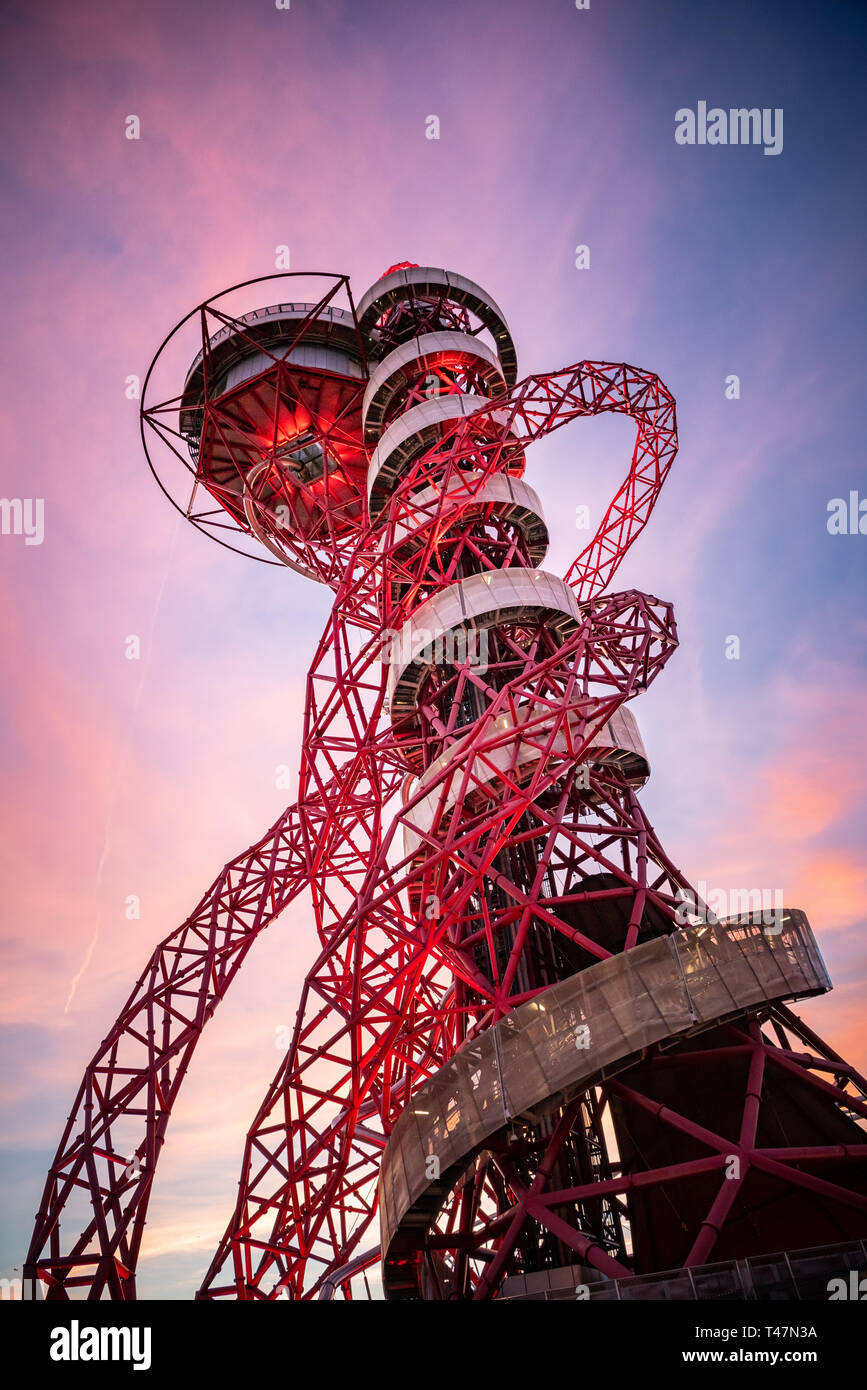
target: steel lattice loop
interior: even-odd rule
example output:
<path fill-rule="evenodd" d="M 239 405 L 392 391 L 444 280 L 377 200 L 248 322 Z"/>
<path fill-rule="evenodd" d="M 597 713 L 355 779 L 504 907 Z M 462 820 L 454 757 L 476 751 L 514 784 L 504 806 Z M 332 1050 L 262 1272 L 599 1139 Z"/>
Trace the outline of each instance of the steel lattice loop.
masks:
<path fill-rule="evenodd" d="M 181 467 L 192 491 L 180 510 L 232 548 L 266 548 L 270 559 L 334 589 L 334 604 L 308 674 L 298 798 L 258 844 L 226 866 L 186 922 L 160 944 L 87 1070 L 45 1185 L 25 1273 L 51 1297 L 132 1299 L 149 1195 L 169 1118 L 197 1041 L 258 935 L 305 889 L 312 895 L 319 952 L 305 979 L 291 1044 L 247 1133 L 237 1202 L 197 1296 L 242 1299 L 330 1297 L 378 1259 L 377 1180 L 388 1174 L 384 1275 L 387 1296 L 456 1299 L 521 1296 L 557 1268 L 616 1279 L 781 1249 L 796 1219 L 815 1244 L 867 1232 L 863 1080 L 785 1008 L 784 1000 L 829 987 L 804 918 L 798 940 L 806 963 L 763 991 L 732 980 L 730 1004 L 690 1003 L 688 973 L 710 980 L 700 925 L 683 950 L 683 901 L 704 906 L 662 847 L 636 796 L 650 769 L 630 703 L 656 678 L 678 645 L 672 605 L 636 590 L 610 592 L 619 564 L 647 523 L 678 450 L 674 399 L 656 375 L 628 365 L 590 361 L 518 381 L 514 342 L 497 302 L 465 276 L 400 262 L 354 305 L 347 276 L 317 277 L 313 302 L 293 297 L 241 315 L 220 295 L 182 321 L 199 336 L 185 380 L 159 377 L 177 344 L 170 334 L 147 377 L 141 424 L 146 448 Z M 637 436 L 628 469 L 594 536 L 561 579 L 541 568 L 549 537 L 539 498 L 523 479 L 534 442 L 574 421 L 609 411 L 633 418 Z M 443 1152 L 462 1112 L 496 1082 L 510 1037 L 532 1038 L 536 1008 L 550 1073 L 517 1114 L 495 1096 L 466 1146 Z M 618 1012 L 653 1006 L 637 979 L 652 963 L 675 1001 L 672 1027 L 616 1028 Z M 562 1037 L 590 1023 L 608 1038 L 597 1064 L 561 1066 Z M 715 928 L 719 956 L 751 932 L 761 961 L 781 958 L 752 919 Z M 555 996 L 574 1010 L 553 1034 L 541 1015 Z M 92 1214 L 80 1230 L 63 1218 L 82 1193 Z M 402 1151 L 415 1154 L 412 1192 L 402 1189 Z M 721 1172 L 727 1145 L 742 1165 L 734 1182 Z M 436 1125 L 418 1096 L 439 1097 Z M 288 296 L 305 278 L 278 277 Z"/>

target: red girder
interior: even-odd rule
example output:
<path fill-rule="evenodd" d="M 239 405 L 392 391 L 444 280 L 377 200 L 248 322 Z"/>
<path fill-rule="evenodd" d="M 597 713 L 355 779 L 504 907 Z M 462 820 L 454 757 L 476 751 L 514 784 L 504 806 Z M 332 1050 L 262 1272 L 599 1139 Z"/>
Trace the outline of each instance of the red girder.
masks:
<path fill-rule="evenodd" d="M 575 969 L 675 927 L 679 891 L 689 886 L 663 850 L 624 772 L 586 760 L 607 722 L 658 674 L 678 643 L 671 606 L 641 593 L 605 593 L 623 557 L 647 522 L 677 451 L 675 400 L 655 375 L 628 365 L 585 361 L 555 373 L 531 376 L 472 414 L 444 424 L 435 442 L 412 458 L 375 521 L 324 473 L 318 494 L 298 488 L 290 535 L 278 538 L 291 562 L 335 587 L 335 602 L 308 675 L 299 799 L 254 848 L 227 866 L 189 919 L 158 947 L 118 1020 L 89 1066 L 48 1178 L 25 1270 L 46 1280 L 51 1298 L 85 1287 L 89 1297 L 131 1298 L 149 1191 L 168 1119 L 197 1039 L 259 932 L 310 884 L 320 952 L 305 980 L 291 1045 L 247 1134 L 237 1204 L 200 1290 L 201 1298 L 307 1298 L 330 1291 L 369 1258 L 353 1259 L 374 1219 L 380 1154 L 393 1124 L 422 1084 L 468 1039 L 546 986 L 539 970 Z M 629 415 L 638 427 L 630 466 L 596 533 L 565 575 L 580 605 L 570 633 L 554 641 L 542 623 L 495 624 L 493 674 L 459 658 L 428 679 L 414 717 L 388 717 L 383 641 L 433 591 L 456 583 L 466 562 L 480 572 L 528 565 L 519 534 L 490 520 L 459 521 L 497 473 L 521 474 L 528 445 L 579 418 L 609 412 Z M 453 1248 L 465 1294 L 487 1297 L 530 1219 L 589 1263 L 614 1275 L 630 1271 L 552 1209 L 715 1173 L 723 1161 L 717 1136 L 659 1103 L 654 1117 L 714 1151 L 705 1158 L 604 1177 L 578 1188 L 549 1188 L 558 1155 L 583 1100 L 566 1108 L 528 1189 L 506 1159 L 462 1194 L 427 1247 L 434 1277 L 436 1252 Z M 235 472 L 205 485 L 234 518 L 217 524 L 249 531 L 238 499 L 254 462 L 277 468 L 281 398 L 302 392 L 285 346 L 254 382 L 212 400 L 213 352 L 208 313 L 261 352 L 260 340 L 211 304 L 201 308 L 203 421 Z M 851 1069 L 825 1050 L 818 1061 L 769 1044 L 753 1025 L 731 1045 L 751 1053 L 738 1151 L 748 1163 L 826 1197 L 831 1184 L 792 1165 L 828 1156 L 756 1146 L 762 1076 L 769 1061 L 838 1105 Z M 391 310 L 376 327 L 385 347 L 408 332 L 470 322 L 444 289 Z M 741 1186 L 721 1183 L 685 1261 L 698 1264 L 710 1253 Z M 75 1190 L 89 1196 L 92 1219 L 65 1245 L 60 1221 Z M 316 428 L 333 449 L 354 447 L 350 391 L 341 418 Z M 607 1085 L 607 1098 L 645 1108 L 657 1104 L 630 1085 L 630 1074 Z M 432 373 L 445 393 L 479 388 L 461 364 Z M 142 412 L 180 458 L 164 416 L 178 411 L 178 398 Z M 255 415 L 274 394 L 272 438 L 252 444 Z M 346 279 L 339 277 L 298 325 L 296 345 Z M 272 526 L 267 471 L 252 490 L 263 526 Z M 481 1280 L 470 1274 L 468 1251 L 498 1242 Z M 424 785 L 405 783 L 416 749 L 427 767 Z M 484 1184 L 504 1210 L 492 1219 L 481 1210 Z M 401 409 L 430 394 L 409 380 Z M 457 714 L 467 698 L 477 711 L 467 733 Z M 436 499 L 420 506 L 419 490 L 432 484 Z M 836 1065 L 833 1084 L 812 1073 Z M 775 1026 L 798 1028 L 776 1009 Z"/>

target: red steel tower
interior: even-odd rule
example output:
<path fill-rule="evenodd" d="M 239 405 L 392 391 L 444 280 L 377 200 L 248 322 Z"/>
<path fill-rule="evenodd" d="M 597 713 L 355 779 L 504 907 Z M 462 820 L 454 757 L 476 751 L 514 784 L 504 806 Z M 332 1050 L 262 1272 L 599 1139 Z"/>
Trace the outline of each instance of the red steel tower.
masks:
<path fill-rule="evenodd" d="M 200 529 L 332 588 L 335 602 L 309 672 L 298 799 L 261 840 L 223 869 L 188 919 L 160 943 L 87 1069 L 45 1186 L 25 1274 L 51 1297 L 131 1299 L 150 1190 L 172 1107 L 197 1040 L 257 936 L 304 889 L 312 894 L 317 936 L 290 1046 L 246 1137 L 237 1203 L 199 1292 L 200 1299 L 351 1297 L 354 1277 L 378 1260 L 389 1299 L 808 1297 L 867 1256 L 867 1083 L 789 1010 L 790 1002 L 831 988 L 805 915 L 793 907 L 769 920 L 758 905 L 718 921 L 667 856 L 637 797 L 650 768 L 630 703 L 656 677 L 678 644 L 671 604 L 637 591 L 610 591 L 618 565 L 648 519 L 676 453 L 675 401 L 656 375 L 627 365 L 588 361 L 521 380 L 506 318 L 483 288 L 455 273 L 403 264 L 392 268 L 354 305 L 347 276 L 315 276 L 320 297 L 236 314 L 226 306 L 255 281 L 200 305 L 165 341 L 145 382 L 141 427 L 151 466 L 173 457 L 190 486 L 177 504 Z M 628 471 L 596 534 L 562 579 L 543 568 L 549 538 L 541 502 L 524 478 L 528 446 L 578 417 L 613 411 L 631 416 L 638 432 Z M 189 331 L 201 350 L 178 376 Z"/>

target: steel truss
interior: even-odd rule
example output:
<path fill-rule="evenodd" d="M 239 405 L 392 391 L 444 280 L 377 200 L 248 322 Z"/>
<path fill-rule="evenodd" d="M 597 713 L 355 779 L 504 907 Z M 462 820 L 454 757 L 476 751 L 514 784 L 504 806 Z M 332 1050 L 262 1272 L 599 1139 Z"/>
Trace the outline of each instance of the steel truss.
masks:
<path fill-rule="evenodd" d="M 319 950 L 305 981 L 291 1043 L 246 1136 L 237 1204 L 198 1293 L 202 1299 L 329 1298 L 369 1262 L 380 1157 L 394 1123 L 425 1081 L 464 1044 L 559 977 L 678 927 L 677 906 L 692 888 L 666 855 L 635 794 L 641 781 L 608 735 L 623 707 L 654 680 L 678 644 L 671 605 L 636 591 L 608 592 L 619 564 L 647 522 L 678 449 L 674 399 L 657 377 L 629 365 L 590 361 L 525 379 L 490 396 L 474 345 L 486 327 L 509 346 L 492 300 L 404 263 L 386 274 L 382 313 L 374 297 L 361 333 L 352 300 L 341 340 L 345 352 L 358 339 L 358 376 L 312 367 L 295 351 L 329 316 L 347 277 L 337 277 L 276 346 L 255 316 L 237 320 L 211 302 L 198 310 L 202 353 L 183 393 L 143 409 L 143 424 L 162 438 L 218 512 L 189 509 L 196 524 L 263 539 L 278 559 L 335 589 L 334 605 L 308 674 L 298 800 L 256 846 L 227 865 L 188 920 L 160 944 L 86 1073 L 47 1180 L 24 1273 L 51 1297 L 135 1298 L 135 1271 L 155 1168 L 171 1112 L 197 1040 L 258 934 L 309 885 Z M 636 1269 L 636 1189 L 699 1181 L 714 1187 L 705 1213 L 674 1252 L 688 1266 L 715 1249 L 750 1171 L 773 1172 L 813 1196 L 864 1205 L 812 1172 L 812 1164 L 840 1163 L 839 1146 L 811 1145 L 809 1154 L 757 1139 L 763 1075 L 783 1071 L 849 1114 L 864 1114 L 850 1069 L 779 1008 L 768 1018 L 725 1027 L 714 1047 L 650 1057 L 644 1066 L 571 1101 L 546 1132 L 510 1133 L 456 1188 L 424 1250 L 428 1296 L 488 1297 L 539 1237 L 611 1274 Z M 388 644 L 444 593 L 502 575 L 539 580 L 523 509 L 504 510 L 494 480 L 521 476 L 529 446 L 575 420 L 608 412 L 629 415 L 638 430 L 630 466 L 596 533 L 567 571 L 559 616 L 528 607 L 488 612 L 473 626 L 490 641 L 487 663 L 459 653 L 425 663 L 412 706 L 399 705 Z M 362 500 L 372 440 L 363 441 L 369 392 L 368 355 L 389 361 L 411 338 L 429 345 L 386 406 L 380 434 L 431 400 L 445 406 L 405 460 L 376 515 Z M 656 1071 L 678 1064 L 691 1074 L 734 1052 L 750 1058 L 736 1146 L 744 1167 L 738 1184 L 718 1181 L 734 1140 L 653 1099 Z M 648 1166 L 610 1151 L 611 1114 L 644 1111 L 709 1153 Z M 257 374 L 226 386 L 225 335 L 237 356 L 262 354 Z M 559 1182 L 565 1152 L 581 1153 L 583 1181 Z M 479 398 L 464 415 L 447 410 L 450 397 Z M 85 1199 L 90 1215 L 76 1226 L 73 1199 Z M 783 1030 L 771 1045 L 761 1027 Z"/>

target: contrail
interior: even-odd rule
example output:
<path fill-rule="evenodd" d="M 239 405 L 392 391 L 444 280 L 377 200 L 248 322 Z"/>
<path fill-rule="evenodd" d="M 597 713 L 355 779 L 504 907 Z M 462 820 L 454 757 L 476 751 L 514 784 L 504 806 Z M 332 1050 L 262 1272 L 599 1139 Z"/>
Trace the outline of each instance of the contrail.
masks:
<path fill-rule="evenodd" d="M 98 895 L 101 888 L 104 869 L 108 859 L 119 788 L 127 762 L 132 733 L 135 727 L 140 699 L 147 676 L 152 652 L 155 627 L 174 553 L 181 517 L 177 516 L 170 540 L 165 563 L 151 616 L 147 637 L 145 656 L 133 699 L 130 719 L 113 782 L 105 825 L 103 843 L 94 883 L 94 897 Z M 80 966 L 72 979 L 63 1012 L 68 1013 L 80 981 L 89 965 L 98 941 L 101 924 L 102 912 L 101 907 L 97 913 L 95 929 Z"/>

